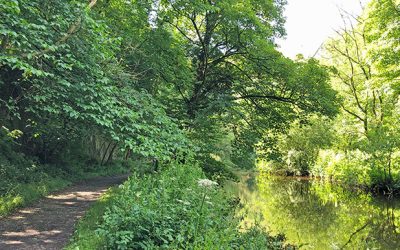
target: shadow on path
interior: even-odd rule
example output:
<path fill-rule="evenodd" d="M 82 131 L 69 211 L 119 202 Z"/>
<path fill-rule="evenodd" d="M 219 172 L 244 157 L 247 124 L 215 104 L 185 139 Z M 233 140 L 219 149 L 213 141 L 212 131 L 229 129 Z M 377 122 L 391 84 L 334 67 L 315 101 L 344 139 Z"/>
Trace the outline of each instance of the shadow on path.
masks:
<path fill-rule="evenodd" d="M 56 193 L 48 196 L 38 201 L 35 205 L 22 209 L 8 217 L 0 219 L 0 250 L 31 249 L 62 249 L 68 242 L 74 231 L 75 224 L 85 213 L 91 204 L 97 200 L 109 187 L 121 183 L 127 179 L 128 175 L 110 177 L 99 177 L 82 182 Z"/>

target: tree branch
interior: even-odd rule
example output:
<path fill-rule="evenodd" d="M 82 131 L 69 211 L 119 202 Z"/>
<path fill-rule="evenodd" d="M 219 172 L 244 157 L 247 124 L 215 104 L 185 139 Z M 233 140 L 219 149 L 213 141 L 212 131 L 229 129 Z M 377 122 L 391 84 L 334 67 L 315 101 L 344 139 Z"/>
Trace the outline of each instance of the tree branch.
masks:
<path fill-rule="evenodd" d="M 264 95 L 250 94 L 246 94 L 248 95 L 243 95 L 238 97 L 234 97 L 234 100 L 245 99 L 269 99 L 278 101 L 287 103 L 296 104 L 293 99 L 271 95 Z"/>
<path fill-rule="evenodd" d="M 358 119 L 363 122 L 365 121 L 363 118 L 354 112 L 351 111 L 344 107 L 344 105 L 341 105 L 342 109 L 345 111 Z"/>

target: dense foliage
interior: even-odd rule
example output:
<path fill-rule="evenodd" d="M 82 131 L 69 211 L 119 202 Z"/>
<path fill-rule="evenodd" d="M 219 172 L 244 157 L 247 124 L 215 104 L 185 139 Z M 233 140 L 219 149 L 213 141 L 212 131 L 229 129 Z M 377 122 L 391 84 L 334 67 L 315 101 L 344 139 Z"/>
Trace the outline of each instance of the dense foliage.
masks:
<path fill-rule="evenodd" d="M 326 49 L 328 57 L 327 63 L 333 66 L 332 75 L 332 85 L 339 93 L 343 100 L 341 115 L 337 117 L 336 121 L 341 127 L 334 152 L 337 161 L 327 160 L 338 165 L 334 171 L 338 176 L 351 182 L 389 191 L 393 188 L 397 188 L 400 181 L 399 148 L 399 128 L 397 122 L 399 118 L 399 95 L 396 76 L 389 74 L 382 68 L 383 64 L 393 62 L 390 54 L 384 51 L 387 44 L 392 45 L 391 49 L 395 50 L 396 44 L 391 42 L 391 35 L 384 35 L 383 32 L 390 34 L 396 30 L 385 30 L 396 23 L 387 12 L 377 20 L 376 15 L 382 15 L 382 10 L 393 11 L 398 8 L 393 1 L 372 1 L 362 16 L 358 19 L 357 23 L 343 29 L 336 38 L 326 43 Z M 395 68 L 390 72 L 395 74 Z M 376 35 L 381 32 L 381 36 Z"/>
<path fill-rule="evenodd" d="M 295 120 L 285 134 L 279 134 L 277 137 L 277 150 L 279 153 L 279 157 L 269 164 L 273 172 L 285 175 L 298 175 L 305 176 L 310 175 L 311 168 L 313 167 L 318 156 L 320 150 L 329 148 L 332 144 L 333 138 L 334 140 L 335 131 L 332 127 L 332 122 L 326 117 L 312 116 L 307 118 L 304 120 Z"/>
<path fill-rule="evenodd" d="M 400 7 L 398 1 L 378 1 L 372 1 L 365 9 L 363 14 L 357 18 L 343 14 L 344 27 L 337 31 L 337 36 L 325 42 L 322 62 L 330 68 L 330 85 L 337 91 L 340 102 L 340 113 L 332 120 L 331 125 L 320 120 L 318 126 L 313 125 L 313 120 L 307 119 L 306 123 L 311 124 L 305 126 L 297 121 L 293 123 L 289 133 L 280 137 L 278 150 L 287 162 L 276 162 L 273 166 L 280 165 L 279 169 L 285 169 L 289 172 L 303 173 L 339 180 L 349 184 L 366 187 L 374 190 L 392 193 L 400 189 L 400 129 L 398 122 L 400 118 L 399 79 L 398 52 L 398 36 L 399 31 L 398 20 Z"/>
<path fill-rule="evenodd" d="M 160 163 L 192 155 L 208 169 L 221 174 L 233 166 L 252 167 L 256 159 L 256 147 L 267 149 L 273 145 L 274 139 L 269 134 L 286 129 L 290 121 L 309 113 L 320 113 L 330 116 L 337 112 L 336 93 L 328 84 L 329 76 L 326 69 L 313 59 L 293 61 L 285 57 L 275 49 L 275 38 L 284 36 L 282 11 L 285 1 L 147 1 L 143 0 L 129 1 L 52 1 L 48 2 L 19 0 L 2 1 L 1 5 L 0 62 L 0 123 L 15 151 L 24 154 L 28 161 L 43 164 L 68 165 L 69 159 L 79 158 L 84 162 L 106 164 L 117 158 L 141 158 L 153 161 L 156 167 Z"/>
<path fill-rule="evenodd" d="M 373 0 L 356 22 L 352 22 L 324 45 L 324 57 L 321 62 L 314 58 L 290 60 L 276 50 L 276 39 L 285 36 L 283 11 L 286 1 L 282 0 L 68 0 L 64 1 L 14 0 L 0 0 L 0 197 L 13 197 L 12 190 L 20 184 L 27 185 L 55 177 L 64 180 L 100 166 L 116 166 L 112 163 L 115 159 L 127 165 L 136 160 L 151 164 L 154 175 L 134 177 L 123 186 L 106 214 L 98 232 L 109 248 L 212 248 L 216 243 L 227 248 L 253 248 L 273 244 L 268 237 L 254 230 L 244 234 L 238 232 L 236 219 L 232 219 L 232 206 L 219 189 L 206 189 L 196 186 L 197 179 L 207 177 L 221 183 L 228 178 L 234 179 L 232 168 L 253 168 L 257 159 L 277 171 L 292 175 L 314 175 L 391 192 L 400 186 L 400 142 L 399 57 L 397 51 L 399 47 L 399 2 L 395 0 Z M 250 238 L 256 245 L 250 247 Z"/>
<path fill-rule="evenodd" d="M 150 175 L 143 178 L 133 176 L 112 196 L 105 213 L 97 230 L 96 248 L 119 249 L 213 249 L 217 246 L 221 249 L 280 249 L 284 247 L 282 237 L 271 237 L 264 233 L 261 228 L 255 227 L 246 232 L 239 232 L 239 219 L 235 218 L 235 209 L 238 204 L 233 197 L 229 199 L 215 183 L 205 178 L 201 168 L 190 166 L 180 166 L 174 163 L 158 175 Z M 82 246 L 87 239 L 78 235 L 76 240 L 70 248 Z"/>
<path fill-rule="evenodd" d="M 30 1 L 4 1 L 2 5 L 2 31 L 1 80 L 2 88 L 1 97 L 1 124 L 11 130 L 23 131 L 20 140 L 24 147 L 25 152 L 39 157 L 42 161 L 46 162 L 63 150 L 68 143 L 95 136 L 101 140 L 118 144 L 119 148 L 126 150 L 130 149 L 140 154 L 168 158 L 183 142 L 177 127 L 171 119 L 167 117 L 161 105 L 150 96 L 146 91 L 133 88 L 135 80 L 128 72 L 124 72 L 123 66 L 118 61 L 118 37 L 111 36 L 107 26 L 102 22 L 97 21 L 89 14 L 97 1 L 93 1 L 88 5 L 74 1 L 61 3 L 55 1 L 44 4 Z"/>

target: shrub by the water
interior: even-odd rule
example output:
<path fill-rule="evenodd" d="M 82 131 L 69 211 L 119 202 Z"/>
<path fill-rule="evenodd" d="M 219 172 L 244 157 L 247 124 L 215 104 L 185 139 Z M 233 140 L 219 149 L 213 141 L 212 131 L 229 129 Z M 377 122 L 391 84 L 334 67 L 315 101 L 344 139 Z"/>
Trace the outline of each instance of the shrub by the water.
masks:
<path fill-rule="evenodd" d="M 132 176 L 120 189 L 115 195 L 104 215 L 97 232 L 104 240 L 107 248 L 112 249 L 267 249 L 284 249 L 283 238 L 270 236 L 260 228 L 254 228 L 242 233 L 239 228 L 239 219 L 235 218 L 235 206 L 228 197 L 216 183 L 207 179 L 199 167 L 175 164 L 170 166 L 160 173 L 142 177 Z"/>

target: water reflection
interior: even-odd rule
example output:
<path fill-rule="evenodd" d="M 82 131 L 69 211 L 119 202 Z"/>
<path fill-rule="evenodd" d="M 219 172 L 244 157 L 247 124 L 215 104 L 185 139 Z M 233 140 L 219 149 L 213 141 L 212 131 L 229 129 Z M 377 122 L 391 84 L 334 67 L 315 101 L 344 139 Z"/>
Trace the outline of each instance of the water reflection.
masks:
<path fill-rule="evenodd" d="M 273 234 L 283 233 L 287 236 L 288 242 L 299 246 L 303 249 L 400 249 L 400 200 L 388 200 L 384 198 L 374 198 L 366 194 L 357 194 L 353 192 L 349 192 L 338 186 L 314 180 L 272 177 L 264 175 L 255 178 L 249 174 L 245 174 L 240 184 L 227 184 L 227 189 L 238 194 L 243 202 L 243 207 L 239 213 L 246 214 L 243 227 L 256 222 L 266 227 Z"/>

